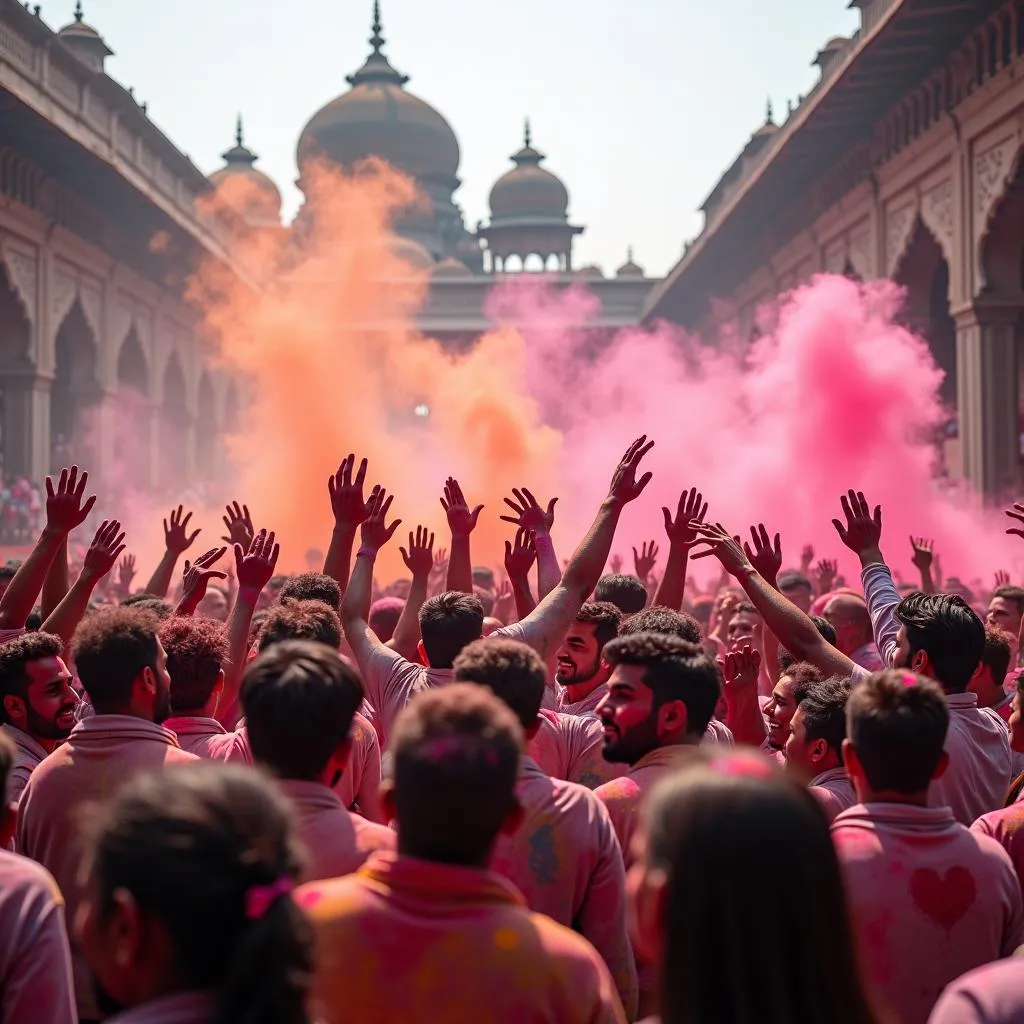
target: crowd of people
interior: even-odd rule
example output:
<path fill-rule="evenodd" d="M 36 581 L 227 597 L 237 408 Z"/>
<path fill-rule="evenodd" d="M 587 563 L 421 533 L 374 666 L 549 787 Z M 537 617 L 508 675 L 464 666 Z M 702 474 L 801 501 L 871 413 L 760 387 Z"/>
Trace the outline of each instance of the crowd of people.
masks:
<path fill-rule="evenodd" d="M 328 483 L 334 528 L 323 556 L 312 537 L 304 574 L 278 574 L 278 539 L 237 502 L 225 509 L 223 544 L 194 555 L 200 530 L 180 505 L 164 521 L 166 550 L 151 579 L 140 587 L 120 522 L 101 522 L 72 583 L 68 540 L 93 511 L 86 475 L 73 466 L 45 484 L 44 525 L 30 554 L 0 582 L 0 1024 L 405 1024 L 530 1024 L 1022 1024 L 1024 1016 L 1024 764 L 1024 684 L 1018 671 L 1024 592 L 1001 573 L 990 593 L 940 576 L 929 541 L 911 538 L 920 587 L 895 579 L 882 554 L 883 511 L 852 490 L 836 506 L 837 537 L 861 562 L 859 587 L 808 550 L 787 570 L 779 535 L 756 523 L 746 543 L 716 521 L 695 487 L 664 513 L 665 563 L 655 542 L 634 550 L 634 575 L 611 553 L 621 512 L 650 482 L 642 463 L 653 443 L 642 436 L 627 449 L 577 550 L 563 563 L 551 539 L 556 506 L 519 487 L 509 492 L 503 574 L 474 564 L 473 535 L 481 514 L 451 477 L 443 488 L 448 537 L 417 527 L 399 537 L 388 490 L 367 486 L 367 462 L 349 454 Z M 377 556 L 399 541 L 408 577 L 379 588 Z M 722 578 L 704 594 L 687 567 L 699 558 L 717 559 Z M 1009 509 L 1010 530 L 1024 538 L 1024 504 Z"/>

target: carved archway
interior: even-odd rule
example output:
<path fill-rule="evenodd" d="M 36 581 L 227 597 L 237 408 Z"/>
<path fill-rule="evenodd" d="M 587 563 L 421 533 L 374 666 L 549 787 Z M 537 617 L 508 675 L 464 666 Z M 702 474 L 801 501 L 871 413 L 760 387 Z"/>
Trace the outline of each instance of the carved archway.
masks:
<path fill-rule="evenodd" d="M 97 341 L 82 308 L 80 301 L 76 298 L 62 322 L 55 339 L 55 366 L 50 405 L 51 449 L 51 468 L 58 469 L 72 460 L 86 467 L 95 466 L 98 441 L 96 413 L 102 394 L 97 375 L 98 349 Z"/>
<path fill-rule="evenodd" d="M 0 261 L 0 451 L 2 455 L 2 469 L 5 476 L 30 474 L 32 468 L 29 464 L 29 445 L 19 442 L 19 435 L 30 429 L 24 422 L 19 422 L 21 410 L 8 392 L 15 379 L 33 372 L 31 356 L 31 325 L 21 299 L 9 279 L 4 265 Z"/>

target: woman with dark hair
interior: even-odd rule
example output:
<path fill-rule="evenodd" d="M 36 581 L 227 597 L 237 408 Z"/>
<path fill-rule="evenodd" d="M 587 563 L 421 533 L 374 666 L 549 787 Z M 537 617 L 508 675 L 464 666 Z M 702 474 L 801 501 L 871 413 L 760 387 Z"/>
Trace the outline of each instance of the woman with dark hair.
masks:
<path fill-rule="evenodd" d="M 634 944 L 639 957 L 660 966 L 659 1007 L 662 1024 L 876 1024 L 858 972 L 843 886 L 826 819 L 813 796 L 756 755 L 740 753 L 703 759 L 663 780 L 653 792 L 634 843 L 635 862 L 628 882 L 634 910 Z"/>
<path fill-rule="evenodd" d="M 256 771 L 205 761 L 159 775 L 145 775 L 124 788 L 100 816 L 85 864 L 89 874 L 87 894 L 75 921 L 104 1013 L 116 1013 L 110 1024 L 309 1024 L 305 1003 L 312 967 L 311 935 L 304 917 L 290 896 L 301 866 L 285 800 Z"/>

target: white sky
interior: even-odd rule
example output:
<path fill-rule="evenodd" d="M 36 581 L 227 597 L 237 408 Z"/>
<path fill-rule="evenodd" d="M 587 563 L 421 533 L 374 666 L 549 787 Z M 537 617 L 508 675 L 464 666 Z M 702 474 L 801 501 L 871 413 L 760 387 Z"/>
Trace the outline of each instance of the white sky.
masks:
<path fill-rule="evenodd" d="M 781 5 L 739 0 L 696 3 L 691 0 L 508 0 L 381 0 L 387 53 L 393 65 L 412 79 L 407 87 L 445 115 L 461 142 L 461 188 L 456 195 L 470 227 L 488 216 L 487 193 L 520 144 L 524 116 L 531 116 L 535 145 L 548 155 L 547 167 L 564 179 L 571 196 L 570 215 L 588 230 L 576 243 L 576 265 L 597 261 L 609 271 L 624 261 L 628 244 L 650 275 L 667 273 L 702 222 L 695 209 L 764 118 L 766 99 L 773 98 L 777 121 L 784 115 L 787 99 L 808 92 L 818 73 L 809 63 L 829 37 L 854 31 L 858 13 L 841 0 L 789 0 Z M 305 123 L 323 104 L 348 88 L 345 76 L 360 66 L 368 52 L 371 0 L 84 0 L 85 20 L 101 31 L 115 53 L 107 71 L 148 103 L 149 116 L 203 169 L 212 173 L 232 141 L 236 114 L 244 115 L 247 143 L 284 194 L 286 217 L 298 207 L 294 147 Z M 43 4 L 43 19 L 56 28 L 71 19 L 73 0 Z"/>

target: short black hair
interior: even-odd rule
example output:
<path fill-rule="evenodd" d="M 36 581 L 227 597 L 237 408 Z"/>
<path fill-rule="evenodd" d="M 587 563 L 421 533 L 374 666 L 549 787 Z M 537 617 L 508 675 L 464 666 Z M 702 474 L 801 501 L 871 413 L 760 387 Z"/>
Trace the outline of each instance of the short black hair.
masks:
<path fill-rule="evenodd" d="M 928 654 L 936 679 L 948 693 L 959 693 L 965 691 L 982 658 L 985 643 L 984 624 L 967 602 L 959 595 L 913 593 L 902 599 L 895 614 L 903 626 L 912 654 L 921 650 Z"/>
<path fill-rule="evenodd" d="M 305 572 L 289 579 L 280 590 L 279 599 L 282 603 L 288 600 L 315 600 L 326 604 L 336 612 L 340 612 L 341 600 L 341 589 L 336 581 L 323 573 L 315 572 Z"/>
<path fill-rule="evenodd" d="M 949 714 L 944 693 L 938 683 L 905 670 L 889 670 L 870 675 L 853 689 L 847 704 L 847 733 L 870 785 L 875 792 L 893 792 L 910 795 L 921 793 L 927 790 L 943 753 L 949 722 Z"/>
<path fill-rule="evenodd" d="M 243 676 L 240 695 L 250 745 L 255 759 L 268 766 L 284 779 L 319 781 L 332 756 L 349 735 L 355 714 L 363 699 L 362 685 L 358 674 L 335 650 L 314 641 L 287 640 L 276 643 L 249 664 Z"/>
<path fill-rule="evenodd" d="M 781 673 L 793 680 L 793 699 L 794 705 L 799 705 L 810 691 L 813 686 L 823 681 L 823 675 L 817 667 L 806 662 L 794 662 Z"/>
<path fill-rule="evenodd" d="M 308 640 L 318 642 L 336 650 L 340 647 L 342 632 L 340 620 L 337 613 L 321 601 L 293 601 L 274 606 L 267 611 L 259 637 L 258 650 L 262 652 L 277 643 L 287 640 Z"/>
<path fill-rule="evenodd" d="M 100 610 L 85 618 L 79 625 L 73 640 L 73 657 L 78 676 L 97 714 L 116 713 L 129 704 L 135 679 L 147 668 L 157 672 L 159 619 L 153 613 L 137 608 L 119 606 Z"/>
<path fill-rule="evenodd" d="M 612 666 L 623 665 L 643 667 L 643 683 L 653 692 L 655 708 L 673 699 L 682 701 L 687 709 L 687 734 L 696 737 L 705 733 L 721 693 L 721 677 L 718 668 L 699 645 L 689 643 L 675 636 L 657 633 L 639 633 L 617 638 L 608 644 L 604 652 L 605 660 Z"/>
<path fill-rule="evenodd" d="M 0 645 L 0 722 L 7 721 L 3 701 L 7 695 L 16 696 L 27 702 L 29 682 L 26 671 L 26 664 L 49 657 L 60 657 L 64 650 L 64 644 L 60 637 L 52 634 L 40 632 L 28 632 Z"/>
<path fill-rule="evenodd" d="M 851 682 L 849 678 L 835 677 L 809 684 L 798 706 L 803 718 L 807 740 L 824 739 L 843 764 L 842 742 L 846 737 L 846 707 L 851 691 Z"/>
<path fill-rule="evenodd" d="M 496 637 L 477 640 L 465 647 L 454 662 L 454 681 L 473 683 L 485 686 L 508 705 L 516 715 L 524 730 L 530 729 L 536 722 L 543 700 L 547 677 L 546 664 L 530 646 L 517 641 Z"/>
<path fill-rule="evenodd" d="M 1018 615 L 1024 616 L 1024 589 L 1016 586 L 1006 585 L 995 588 L 992 597 L 997 597 L 1006 599 L 1014 604 L 1017 610 Z"/>
<path fill-rule="evenodd" d="M 699 623 L 693 617 L 662 606 L 651 606 L 627 618 L 622 624 L 619 631 L 620 637 L 642 632 L 651 632 L 677 636 L 682 639 L 695 644 L 704 643 Z"/>
<path fill-rule="evenodd" d="M 618 636 L 621 624 L 622 615 L 618 607 L 612 602 L 591 601 L 583 604 L 576 617 L 575 622 L 593 624 L 599 655 L 608 642 Z"/>
<path fill-rule="evenodd" d="M 649 594 L 645 585 L 636 575 L 611 574 L 601 577 L 592 596 L 595 602 L 605 602 L 613 604 L 625 615 L 631 615 L 640 611 L 646 606 Z"/>
<path fill-rule="evenodd" d="M 810 617 L 820 635 L 830 644 L 835 646 L 837 639 L 837 635 L 834 628 L 829 621 L 817 614 Z M 780 645 L 778 659 L 780 670 L 785 671 L 794 665 L 798 663 L 798 659 Z"/>
<path fill-rule="evenodd" d="M 1002 686 L 1009 670 L 1012 651 L 1012 642 L 1014 638 L 1006 631 L 998 627 L 985 627 L 985 642 L 981 663 L 988 667 L 993 681 L 997 686 Z"/>
<path fill-rule="evenodd" d="M 160 598 L 146 594 L 135 595 L 121 602 L 121 607 L 129 607 L 150 612 L 162 621 L 173 615 L 173 608 L 170 603 Z"/>
<path fill-rule="evenodd" d="M 783 572 L 778 576 L 777 583 L 778 589 L 783 592 L 787 590 L 799 588 L 803 588 L 809 591 L 813 590 L 812 584 L 809 580 L 803 573 L 793 570 L 788 570 Z"/>
<path fill-rule="evenodd" d="M 422 641 L 430 666 L 434 668 L 451 668 L 459 653 L 471 642 L 482 637 L 484 610 L 478 597 L 455 591 L 449 591 L 430 598 L 422 605 L 419 614 Z"/>
<path fill-rule="evenodd" d="M 0 567 L 0 581 L 13 579 L 17 571 L 17 566 L 8 562 Z"/>
<path fill-rule="evenodd" d="M 167 655 L 167 669 L 171 679 L 170 695 L 172 712 L 195 711 L 204 708 L 211 697 L 219 675 L 228 657 L 229 649 L 224 625 L 216 620 L 198 617 L 174 616 L 162 621 L 158 635 Z"/>

